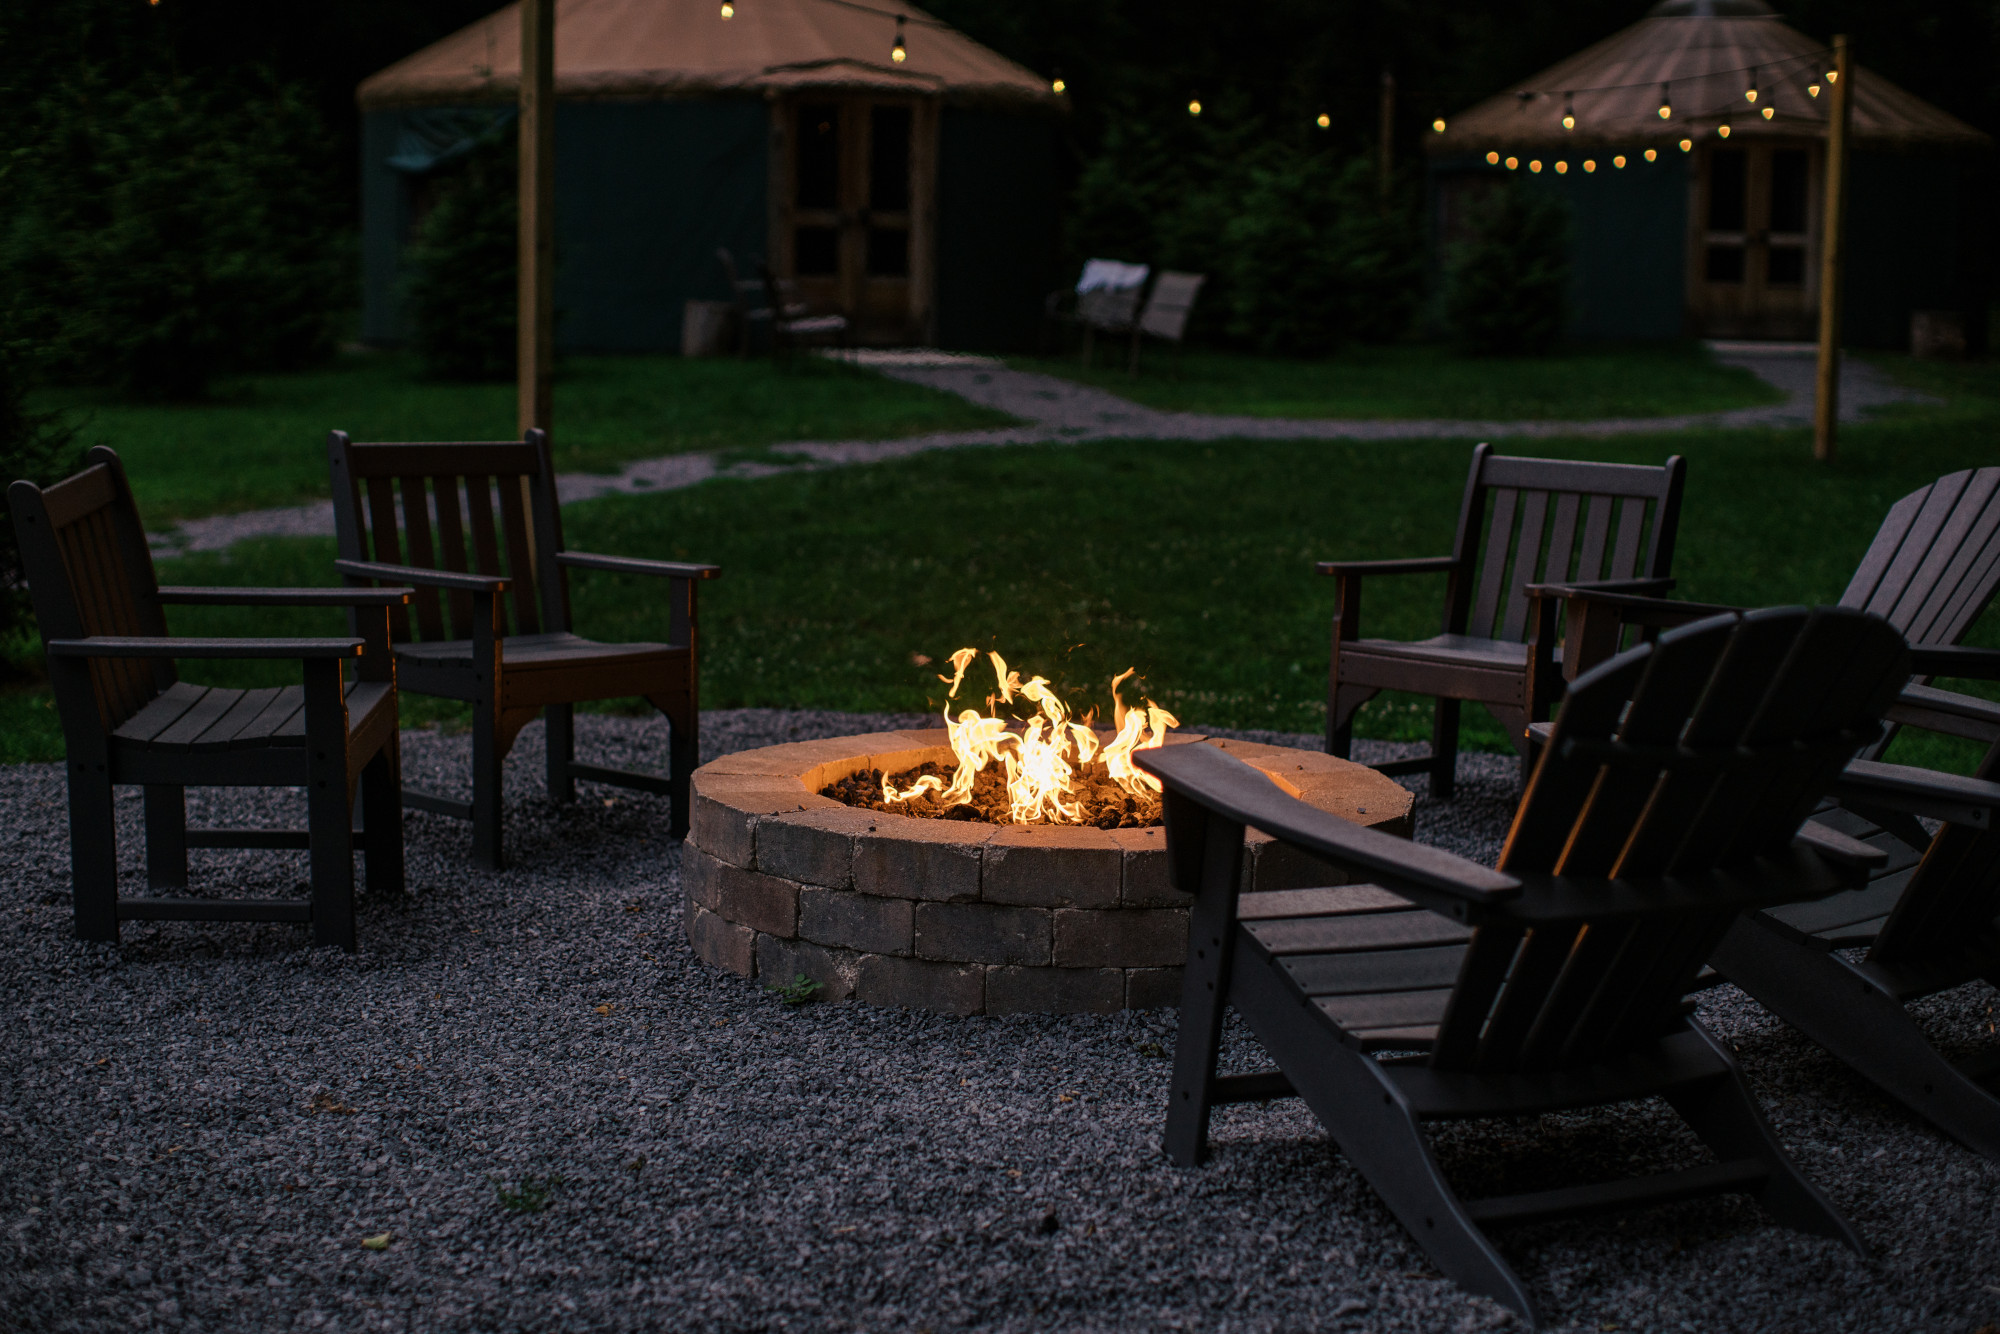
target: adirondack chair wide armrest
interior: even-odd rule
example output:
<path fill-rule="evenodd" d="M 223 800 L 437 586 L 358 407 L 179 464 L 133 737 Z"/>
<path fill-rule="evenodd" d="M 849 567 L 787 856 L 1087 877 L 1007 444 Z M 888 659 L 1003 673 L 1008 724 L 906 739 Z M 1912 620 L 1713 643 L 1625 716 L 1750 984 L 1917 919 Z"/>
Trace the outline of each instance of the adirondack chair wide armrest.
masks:
<path fill-rule="evenodd" d="M 1845 768 L 1833 793 L 1844 800 L 1915 814 L 1981 829 L 1993 826 L 1994 812 L 2000 810 L 2000 784 L 1978 779 L 1878 761 L 1855 760 Z"/>
<path fill-rule="evenodd" d="M 1960 693 L 1912 683 L 1905 686 L 1896 701 L 1884 715 L 1889 722 L 1990 744 L 2000 738 L 2000 703 Z"/>
<path fill-rule="evenodd" d="M 1670 627 L 1717 615 L 1738 612 L 1744 609 L 1731 605 L 1702 603 L 1658 597 L 1621 590 L 1620 584 L 1673 583 L 1666 581 L 1604 581 L 1600 583 L 1542 584 L 1525 585 L 1525 590 L 1530 596 L 1562 599 L 1574 605 L 1586 603 L 1617 609 L 1624 623 Z"/>
<path fill-rule="evenodd" d="M 1855 887 L 1864 881 L 1869 865 L 1884 862 L 1887 856 L 1857 843 L 1860 853 L 1836 844 L 1822 846 L 1813 836 L 1804 836 L 1784 852 L 1694 876 L 1612 881 L 1520 872 L 1521 890 L 1517 898 L 1496 907 L 1491 915 L 1521 922 L 1603 920 L 1703 909 L 1750 910 L 1821 897 Z"/>
<path fill-rule="evenodd" d="M 1375 575 L 1397 575 L 1451 572 L 1461 563 L 1457 557 L 1442 557 L 1353 561 L 1323 561 L 1315 563 L 1315 572 L 1322 575 L 1356 577 Z"/>
<path fill-rule="evenodd" d="M 1331 861 L 1423 906 L 1460 919 L 1508 901 L 1521 889 L 1517 879 L 1455 855 L 1348 822 L 1289 796 L 1258 770 L 1214 747 L 1195 743 L 1145 750 L 1134 756 L 1136 764 L 1161 779 L 1171 792 L 1194 799 L 1201 806 Z"/>
<path fill-rule="evenodd" d="M 651 559 L 595 554 L 570 551 L 556 554 L 557 563 L 562 566 L 610 572 L 679 578 L 708 580 L 720 577 L 722 567 L 714 565 L 660 561 Z"/>
<path fill-rule="evenodd" d="M 400 579 L 414 585 L 480 593 L 497 594 L 506 591 L 508 581 L 501 577 L 373 562 L 338 559 L 334 564 L 339 572 L 359 577 L 381 579 Z"/>
<path fill-rule="evenodd" d="M 407 604 L 414 591 L 406 587 L 366 588 L 277 588 L 162 586 L 158 589 L 159 601 L 172 605 L 294 605 L 389 606 Z"/>
<path fill-rule="evenodd" d="M 153 636 L 95 636 L 84 639 L 49 641 L 45 647 L 50 656 L 69 657 L 200 659 L 307 659 L 358 658 L 364 653 L 365 641 L 359 638 L 196 638 Z"/>
<path fill-rule="evenodd" d="M 1983 680 L 2000 680 L 2000 650 L 1954 645 L 1913 645 L 1910 649 L 1913 673 L 1921 675 Z"/>

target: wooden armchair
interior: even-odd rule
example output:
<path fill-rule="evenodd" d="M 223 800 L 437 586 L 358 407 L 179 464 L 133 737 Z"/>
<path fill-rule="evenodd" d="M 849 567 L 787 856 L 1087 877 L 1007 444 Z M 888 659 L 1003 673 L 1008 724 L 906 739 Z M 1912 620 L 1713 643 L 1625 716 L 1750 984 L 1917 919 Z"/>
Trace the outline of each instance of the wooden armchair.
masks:
<path fill-rule="evenodd" d="M 86 471 L 45 489 L 17 480 L 8 493 L 64 734 L 67 759 L 75 931 L 81 940 L 116 941 L 121 920 L 266 921 L 311 924 L 315 942 L 354 951 L 353 851 L 362 848 L 370 893 L 401 892 L 404 876 L 395 672 L 388 648 L 388 617 L 409 599 L 407 587 L 356 590 L 160 587 L 123 467 L 112 449 L 91 449 Z M 143 787 L 148 887 L 168 891 L 187 887 L 189 848 L 300 849 L 310 854 L 309 901 L 119 896 L 113 793 L 118 784 Z M 349 607 L 357 632 L 350 638 L 170 638 L 163 606 L 176 605 L 336 605 Z M 307 794 L 308 829 L 187 828 L 186 786 L 303 787 Z M 297 659 L 304 669 L 302 685 L 248 690 L 201 687 L 178 681 L 173 662 L 186 659 Z M 357 787 L 364 827 L 352 827 Z M 343 681 L 342 663 L 355 662 L 356 680 Z"/>
<path fill-rule="evenodd" d="M 1144 307 L 1133 326 L 1129 374 L 1138 374 L 1142 337 L 1149 336 L 1173 343 L 1176 369 L 1186 329 L 1198 294 L 1206 280 L 1206 275 L 1163 271 L 1156 277 Z"/>
<path fill-rule="evenodd" d="M 754 343 L 756 326 L 769 323 L 773 316 L 763 281 L 759 279 L 746 279 L 741 276 L 733 255 L 726 247 L 717 247 L 716 254 L 730 288 L 733 320 L 739 358 L 747 358 Z"/>
<path fill-rule="evenodd" d="M 1287 796 L 1256 770 L 1202 744 L 1145 751 L 1135 761 L 1164 783 L 1170 876 L 1194 901 L 1164 1142 L 1176 1163 L 1201 1161 L 1213 1105 L 1298 1095 L 1440 1270 L 1536 1321 L 1531 1295 L 1486 1233 L 1491 1226 L 1735 1192 L 1753 1195 L 1780 1222 L 1863 1249 L 1861 1238 L 1785 1154 L 1727 1046 L 1691 1018 L 1683 997 L 1742 912 L 1818 900 L 1854 888 L 1883 854 L 1805 819 L 1858 746 L 1871 742 L 1910 665 L 1902 640 L 1878 618 L 1839 608 L 1786 608 L 1706 619 L 1618 657 L 1573 683 L 1495 869 L 1344 822 Z M 1568 1111 L 1660 1096 L 1713 1153 L 1713 1160 L 1646 1177 L 1465 1200 L 1443 1174 L 1422 1128 L 1427 1121 Z M 1257 894 L 1239 892 L 1244 827 L 1252 826 L 1367 883 Z M 1278 1068 L 1228 1077 L 1216 1073 L 1225 1009 L 1234 1006 Z"/>
<path fill-rule="evenodd" d="M 548 790 L 552 801 L 571 800 L 577 778 L 663 794 L 671 800 L 670 834 L 678 839 L 689 827 L 689 776 L 699 761 L 697 584 L 720 575 L 718 566 L 588 554 L 565 549 L 547 435 L 532 429 L 521 442 L 454 444 L 352 443 L 344 432 L 331 432 L 328 444 L 340 570 L 352 587 L 399 582 L 414 586 L 412 611 L 393 610 L 389 630 L 400 682 L 411 692 L 465 701 L 473 705 L 473 772 L 471 801 L 405 788 L 403 804 L 472 821 L 474 859 L 484 867 L 502 865 L 501 766 L 522 726 L 546 713 Z M 644 575 L 667 580 L 670 620 L 669 643 L 609 644 L 573 634 L 567 580 L 570 569 Z M 574 703 L 641 696 L 665 713 L 671 725 L 670 772 L 664 777 L 579 762 L 574 759 Z"/>
<path fill-rule="evenodd" d="M 1327 752 L 1348 757 L 1355 712 L 1385 688 L 1436 697 L 1434 735 L 1431 756 L 1375 766 L 1387 774 L 1429 771 L 1433 796 L 1447 797 L 1454 791 L 1461 702 L 1484 704 L 1525 754 L 1528 724 L 1545 718 L 1563 689 L 1557 600 L 1533 598 L 1530 585 L 1565 580 L 1573 587 L 1658 593 L 1671 588 L 1670 571 L 1684 480 L 1684 461 L 1675 455 L 1660 467 L 1506 457 L 1482 443 L 1474 449 L 1451 555 L 1423 559 L 1319 562 L 1316 571 L 1339 580 L 1328 689 Z M 1362 638 L 1361 617 L 1363 580 L 1417 574 L 1446 576 L 1442 634 L 1412 642 Z"/>
<path fill-rule="evenodd" d="M 813 315 L 789 282 L 776 276 L 767 265 L 760 268 L 770 314 L 773 356 L 782 356 L 801 346 L 847 346 L 850 334 L 850 323 L 846 316 L 838 313 Z"/>

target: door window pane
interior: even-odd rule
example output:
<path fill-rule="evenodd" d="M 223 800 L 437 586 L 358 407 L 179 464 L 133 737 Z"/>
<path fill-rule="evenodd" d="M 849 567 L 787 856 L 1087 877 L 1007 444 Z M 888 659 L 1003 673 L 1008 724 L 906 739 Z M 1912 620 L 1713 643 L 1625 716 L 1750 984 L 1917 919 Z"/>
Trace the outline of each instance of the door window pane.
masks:
<path fill-rule="evenodd" d="M 906 276 L 908 272 L 908 231 L 898 228 L 871 228 L 868 233 L 867 250 L 867 272 L 873 276 Z"/>
<path fill-rule="evenodd" d="M 827 104 L 803 104 L 799 107 L 797 123 L 795 204 L 803 208 L 834 208 L 839 206 L 840 152 L 839 105 Z"/>
<path fill-rule="evenodd" d="M 910 192 L 910 150 L 912 114 L 909 108 L 877 105 L 871 111 L 870 197 L 869 208 L 879 211 L 901 212 L 908 209 Z"/>
<path fill-rule="evenodd" d="M 1747 212 L 1747 166 L 1745 153 L 1740 150 L 1713 150 L 1710 156 L 1708 229 L 1712 231 L 1741 231 L 1745 229 Z"/>
<path fill-rule="evenodd" d="M 1804 248 L 1795 246 L 1771 246 L 1768 252 L 1767 269 L 1767 284 L 1774 286 L 1804 286 L 1806 254 Z"/>
<path fill-rule="evenodd" d="M 800 276 L 819 276 L 836 274 L 838 270 L 838 231 L 834 227 L 796 227 L 794 235 L 794 272 Z"/>
<path fill-rule="evenodd" d="M 1807 231 L 1807 176 L 1808 158 L 1805 150 L 1778 150 L 1771 154 L 1771 194 L 1769 230 L 1782 233 L 1801 233 Z"/>
<path fill-rule="evenodd" d="M 1712 245 L 1707 248 L 1706 267 L 1706 280 L 1715 283 L 1740 283 L 1744 280 L 1745 264 L 1745 252 L 1742 246 Z"/>

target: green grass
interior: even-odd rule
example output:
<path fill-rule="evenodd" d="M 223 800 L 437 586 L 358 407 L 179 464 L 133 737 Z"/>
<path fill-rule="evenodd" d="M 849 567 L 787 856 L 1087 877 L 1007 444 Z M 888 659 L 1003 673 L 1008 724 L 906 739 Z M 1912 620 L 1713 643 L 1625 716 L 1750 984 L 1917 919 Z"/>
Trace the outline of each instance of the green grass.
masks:
<path fill-rule="evenodd" d="M 421 440 L 507 439 L 515 436 L 515 393 L 512 384 L 441 384 L 417 380 L 409 357 L 387 353 L 356 353 L 318 371 L 227 380 L 206 402 L 174 405 L 134 404 L 82 389 L 37 394 L 37 407 L 67 409 L 88 442 L 116 447 L 127 465 L 147 523 L 314 500 L 327 495 L 326 432 L 337 427 L 360 439 Z M 566 358 L 556 387 L 555 460 L 562 470 L 607 471 L 637 459 L 695 450 L 752 449 L 794 440 L 876 439 L 1007 424 L 1010 418 L 949 395 L 816 358 L 802 358 L 787 367 L 756 361 L 604 356 Z"/>
<path fill-rule="evenodd" d="M 1286 359 L 1190 348 L 1176 374 L 1170 349 L 1149 344 L 1139 378 L 1126 375 L 1122 350 L 1112 345 L 1100 350 L 1096 367 L 1084 371 L 1077 358 L 1016 358 L 1013 364 L 1096 386 L 1157 409 L 1292 418 L 1440 418 L 1465 420 L 1586 419 L 1714 411 L 1777 402 L 1782 395 L 1744 369 L 1717 364 L 1699 344 L 1581 350 L 1534 359 L 1467 358 L 1433 346 L 1357 347 L 1324 359 Z"/>

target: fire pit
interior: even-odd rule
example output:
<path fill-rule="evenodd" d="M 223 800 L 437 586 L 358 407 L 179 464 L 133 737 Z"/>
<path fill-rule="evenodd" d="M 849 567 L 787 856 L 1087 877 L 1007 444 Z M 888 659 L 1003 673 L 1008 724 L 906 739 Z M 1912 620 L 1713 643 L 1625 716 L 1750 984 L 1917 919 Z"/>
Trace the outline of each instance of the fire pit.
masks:
<path fill-rule="evenodd" d="M 1163 830 L 917 817 L 853 806 L 819 793 L 863 773 L 897 775 L 930 763 L 949 771 L 957 758 L 946 730 L 870 734 L 739 752 L 694 772 L 692 826 L 682 852 L 688 936 L 697 955 L 718 967 L 780 987 L 802 974 L 821 984 L 820 997 L 951 1013 L 1105 1012 L 1177 1004 L 1189 901 L 1169 888 Z M 1350 821 L 1408 835 L 1412 794 L 1364 766 L 1314 752 L 1173 733 L 1164 744 L 1212 744 L 1265 771 L 1283 789 Z M 1246 838 L 1246 889 L 1258 893 L 1340 882 L 1340 874 L 1253 831 Z"/>

